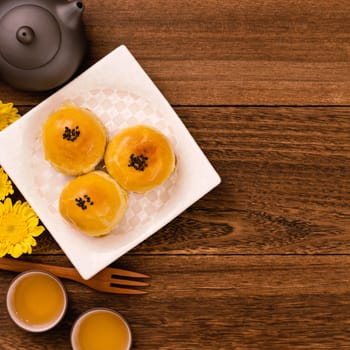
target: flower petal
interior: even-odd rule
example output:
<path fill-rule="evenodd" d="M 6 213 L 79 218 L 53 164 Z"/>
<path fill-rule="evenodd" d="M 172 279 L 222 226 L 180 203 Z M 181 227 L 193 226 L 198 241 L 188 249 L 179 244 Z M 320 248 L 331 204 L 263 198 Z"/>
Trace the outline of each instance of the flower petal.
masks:
<path fill-rule="evenodd" d="M 10 253 L 12 257 L 17 258 L 21 256 L 23 252 L 20 244 L 16 244 L 9 249 L 9 253 Z"/>
<path fill-rule="evenodd" d="M 11 198 L 7 197 L 4 202 L 0 202 L 0 257 L 9 254 L 16 258 L 25 253 L 32 254 L 32 247 L 36 246 L 37 243 L 34 237 L 37 237 L 45 231 L 45 226 L 39 225 L 40 221 L 34 210 L 30 206 L 28 202 L 17 201 L 14 205 Z"/>

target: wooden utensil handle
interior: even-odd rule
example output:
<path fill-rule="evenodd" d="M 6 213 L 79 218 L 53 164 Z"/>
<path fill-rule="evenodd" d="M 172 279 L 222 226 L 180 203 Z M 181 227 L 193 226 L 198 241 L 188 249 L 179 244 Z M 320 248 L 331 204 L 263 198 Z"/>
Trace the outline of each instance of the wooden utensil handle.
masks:
<path fill-rule="evenodd" d="M 50 272 L 59 277 L 71 279 L 76 280 L 80 280 L 80 277 L 78 273 L 75 269 L 68 267 L 64 267 L 32 262 L 25 261 L 6 258 L 0 258 L 0 269 L 15 272 L 21 272 L 32 269 L 39 269 L 44 270 Z"/>

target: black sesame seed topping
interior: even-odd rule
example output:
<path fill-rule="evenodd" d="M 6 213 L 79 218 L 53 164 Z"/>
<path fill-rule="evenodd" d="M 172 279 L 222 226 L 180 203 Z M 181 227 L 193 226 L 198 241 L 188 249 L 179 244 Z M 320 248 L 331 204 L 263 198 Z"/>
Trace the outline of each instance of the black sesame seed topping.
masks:
<path fill-rule="evenodd" d="M 80 133 L 79 126 L 74 127 L 76 128 L 70 129 L 70 128 L 66 126 L 65 129 L 65 130 L 62 136 L 65 140 L 73 142 L 80 136 Z"/>
<path fill-rule="evenodd" d="M 87 208 L 87 204 L 91 206 L 95 204 L 94 203 L 88 195 L 84 195 L 82 199 L 82 197 L 75 198 L 76 205 L 82 209 L 82 210 L 86 210 Z"/>
<path fill-rule="evenodd" d="M 145 156 L 141 154 L 137 156 L 136 156 L 133 154 L 131 154 L 129 160 L 129 162 L 128 167 L 132 167 L 136 170 L 140 171 L 144 171 L 145 169 L 148 165 L 147 163 L 148 157 Z"/>

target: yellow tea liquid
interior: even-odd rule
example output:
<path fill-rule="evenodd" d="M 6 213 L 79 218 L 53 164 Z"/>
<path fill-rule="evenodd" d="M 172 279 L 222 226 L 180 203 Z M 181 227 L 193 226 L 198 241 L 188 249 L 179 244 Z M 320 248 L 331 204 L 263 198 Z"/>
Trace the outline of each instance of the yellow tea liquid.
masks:
<path fill-rule="evenodd" d="M 40 273 L 36 273 L 34 274 L 30 274 L 18 282 L 13 295 L 13 301 L 16 314 L 21 320 L 31 326 L 40 325 L 44 325 L 50 323 L 61 315 L 65 303 L 63 290 L 56 280 L 48 275 Z"/>
<path fill-rule="evenodd" d="M 78 328 L 76 337 L 77 349 L 82 350 L 124 350 L 128 349 L 130 339 L 130 335 L 127 327 L 123 320 L 115 313 L 107 310 L 97 310 L 85 316 L 81 321 L 79 328 Z"/>

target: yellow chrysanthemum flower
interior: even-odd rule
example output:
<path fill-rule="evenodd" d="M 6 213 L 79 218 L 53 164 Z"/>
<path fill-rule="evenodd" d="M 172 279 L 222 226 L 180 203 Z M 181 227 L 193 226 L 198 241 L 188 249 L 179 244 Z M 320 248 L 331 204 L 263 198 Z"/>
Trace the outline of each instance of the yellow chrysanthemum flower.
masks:
<path fill-rule="evenodd" d="M 20 114 L 18 113 L 18 109 L 13 106 L 13 103 L 9 103 L 5 104 L 0 100 L 0 131 L 4 129 L 8 126 L 15 121 L 20 118 Z"/>
<path fill-rule="evenodd" d="M 32 254 L 32 246 L 36 246 L 36 240 L 33 238 L 38 236 L 44 231 L 44 227 L 39 224 L 39 219 L 33 210 L 27 202 L 18 201 L 13 205 L 11 198 L 6 198 L 4 202 L 0 202 L 0 258 L 9 253 L 12 257 L 17 258 L 24 253 Z"/>
<path fill-rule="evenodd" d="M 3 201 L 5 198 L 7 196 L 14 193 L 14 189 L 13 188 L 12 183 L 8 176 L 1 166 L 0 167 L 0 201 Z"/>

